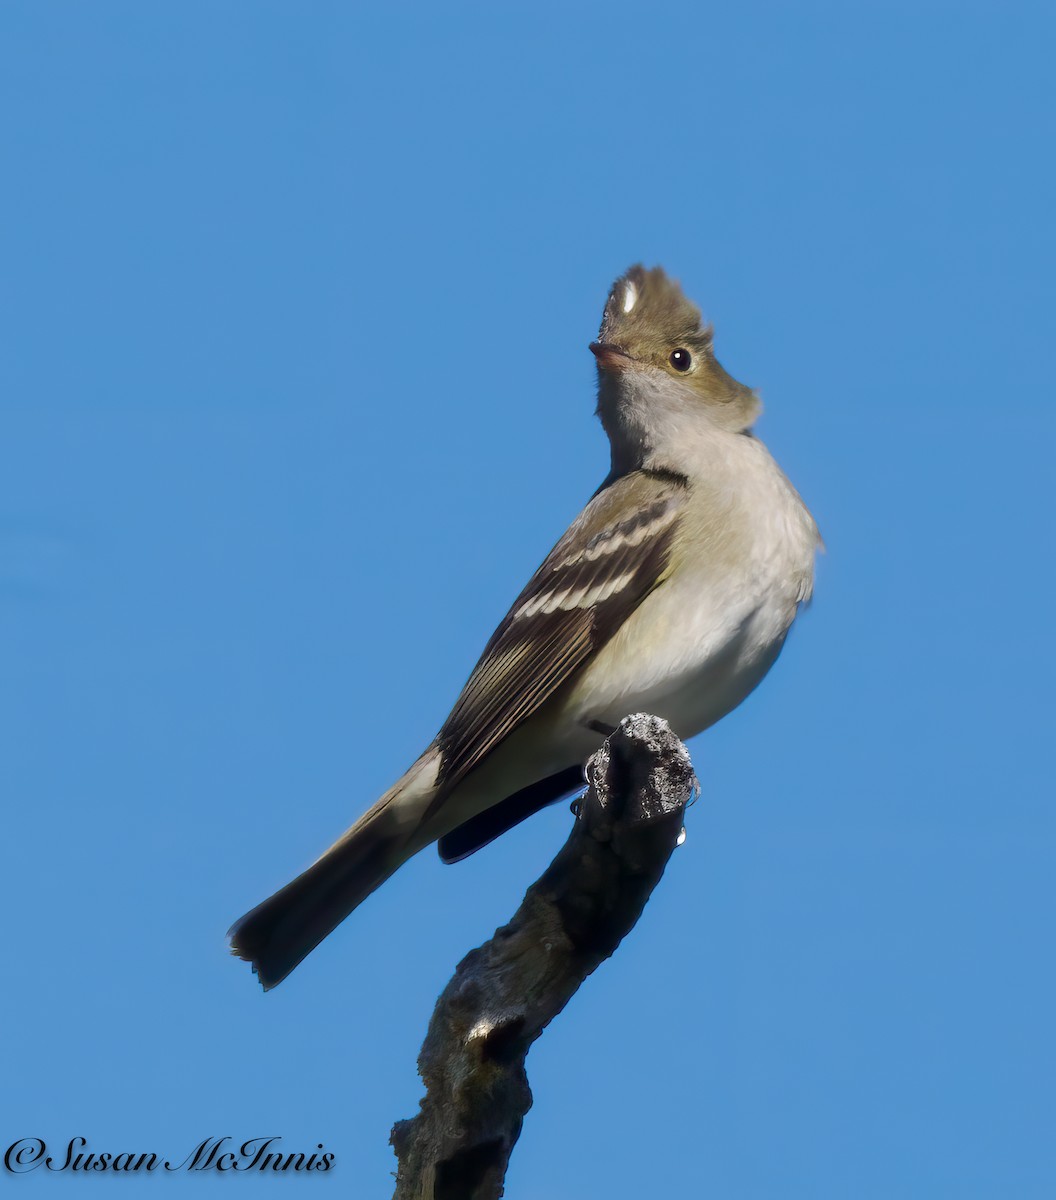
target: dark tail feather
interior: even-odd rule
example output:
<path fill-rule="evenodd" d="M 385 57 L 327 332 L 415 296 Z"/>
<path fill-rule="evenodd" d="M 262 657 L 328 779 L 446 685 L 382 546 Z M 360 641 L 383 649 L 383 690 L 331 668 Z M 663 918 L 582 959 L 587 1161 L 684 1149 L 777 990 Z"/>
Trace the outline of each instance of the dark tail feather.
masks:
<path fill-rule="evenodd" d="M 265 991 L 277 985 L 368 896 L 429 839 L 421 840 L 421 823 L 435 795 L 436 753 L 431 749 L 317 861 L 293 881 L 239 919 L 228 932 L 232 953 L 251 963 Z"/>
<path fill-rule="evenodd" d="M 392 838 L 365 827 L 354 837 L 342 840 L 297 878 L 239 919 L 228 932 L 233 954 L 251 963 L 265 991 L 277 985 L 376 888 L 382 884 L 403 861 Z"/>

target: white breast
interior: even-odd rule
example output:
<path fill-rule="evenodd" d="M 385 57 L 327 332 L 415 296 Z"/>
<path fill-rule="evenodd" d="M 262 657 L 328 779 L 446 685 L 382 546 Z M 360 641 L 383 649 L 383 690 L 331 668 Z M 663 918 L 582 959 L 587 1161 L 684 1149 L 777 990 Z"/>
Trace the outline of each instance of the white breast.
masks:
<path fill-rule="evenodd" d="M 818 533 L 813 519 L 762 443 L 744 435 L 710 432 L 703 447 L 694 447 L 693 461 L 699 464 L 701 477 L 691 480 L 690 502 L 679 533 L 684 550 L 669 578 L 649 596 L 593 662 L 569 697 L 566 711 L 575 721 L 614 724 L 631 711 L 646 711 L 665 717 L 681 737 L 689 737 L 715 722 L 740 703 L 761 680 L 775 660 L 800 604 L 810 598 Z"/>

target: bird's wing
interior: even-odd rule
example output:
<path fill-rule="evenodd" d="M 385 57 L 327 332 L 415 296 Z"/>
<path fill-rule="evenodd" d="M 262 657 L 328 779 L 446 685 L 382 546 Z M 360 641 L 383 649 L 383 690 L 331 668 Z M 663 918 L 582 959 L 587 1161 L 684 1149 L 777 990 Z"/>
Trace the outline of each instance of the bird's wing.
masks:
<path fill-rule="evenodd" d="M 438 801 L 447 794 L 499 744 L 588 662 L 663 579 L 668 566 L 672 540 L 688 495 L 686 479 L 673 473 L 640 470 L 621 477 L 598 492 L 535 573 L 493 635 L 436 740 L 441 753 Z"/>

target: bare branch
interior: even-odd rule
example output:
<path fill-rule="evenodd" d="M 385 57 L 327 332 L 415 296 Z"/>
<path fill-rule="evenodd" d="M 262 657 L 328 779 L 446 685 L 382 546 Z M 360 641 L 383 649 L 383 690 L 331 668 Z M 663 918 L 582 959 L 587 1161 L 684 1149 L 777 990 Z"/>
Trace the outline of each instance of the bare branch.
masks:
<path fill-rule="evenodd" d="M 395 1200 L 492 1200 L 501 1196 L 508 1161 L 532 1099 L 523 1062 L 531 1045 L 589 975 L 634 927 L 680 836 L 684 810 L 697 784 L 686 749 L 660 718 L 638 715 L 626 718 L 588 765 L 589 789 L 581 801 L 571 836 L 542 877 L 530 888 L 511 922 L 463 960 L 437 1002 L 419 1059 L 419 1070 L 427 1089 L 418 1116 L 395 1124 L 391 1140 L 399 1160 Z"/>

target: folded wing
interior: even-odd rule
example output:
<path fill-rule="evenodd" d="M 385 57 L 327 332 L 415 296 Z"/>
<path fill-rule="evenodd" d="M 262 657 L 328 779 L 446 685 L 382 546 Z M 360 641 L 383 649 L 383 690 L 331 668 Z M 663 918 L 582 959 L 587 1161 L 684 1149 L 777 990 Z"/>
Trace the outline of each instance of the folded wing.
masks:
<path fill-rule="evenodd" d="M 673 474 L 640 470 L 618 478 L 598 492 L 533 576 L 495 632 L 437 738 L 442 757 L 438 780 L 443 798 L 501 742 L 582 669 L 664 577 L 669 563 L 671 544 L 686 499 L 686 481 Z"/>

